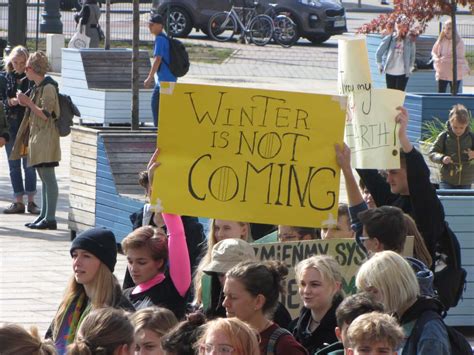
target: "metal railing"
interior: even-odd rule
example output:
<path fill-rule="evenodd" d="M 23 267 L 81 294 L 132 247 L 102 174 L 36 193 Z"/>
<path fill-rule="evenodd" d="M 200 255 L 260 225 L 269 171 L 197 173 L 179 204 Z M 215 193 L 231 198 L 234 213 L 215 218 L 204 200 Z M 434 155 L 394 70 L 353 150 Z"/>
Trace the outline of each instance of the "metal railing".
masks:
<path fill-rule="evenodd" d="M 132 3 L 115 3 L 111 5 L 111 40 L 131 41 L 132 37 Z M 35 0 L 30 0 L 27 5 L 27 39 L 46 38 L 46 33 L 39 32 L 39 24 L 43 20 L 42 15 L 44 12 L 44 1 L 38 2 Z M 140 41 L 153 41 L 153 37 L 149 32 L 147 24 L 152 7 L 152 3 L 144 3 L 140 5 Z M 66 38 L 70 38 L 76 31 L 76 24 L 74 20 L 75 11 L 61 11 L 61 20 L 63 24 L 63 33 Z M 0 0 L 0 38 L 7 38 L 8 24 L 8 0 Z M 100 21 L 101 26 L 105 31 L 105 6 L 102 6 L 102 15 Z"/>

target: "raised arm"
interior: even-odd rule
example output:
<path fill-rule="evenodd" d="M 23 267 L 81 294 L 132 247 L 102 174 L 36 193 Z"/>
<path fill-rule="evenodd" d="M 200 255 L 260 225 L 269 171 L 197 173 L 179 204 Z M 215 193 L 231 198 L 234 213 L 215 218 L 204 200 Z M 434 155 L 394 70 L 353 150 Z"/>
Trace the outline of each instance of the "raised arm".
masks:
<path fill-rule="evenodd" d="M 168 242 L 169 264 L 169 274 L 179 294 L 183 297 L 185 296 L 191 284 L 191 271 L 189 255 L 183 224 L 180 216 L 176 215 L 163 213 L 163 218 L 167 227 L 167 230 L 169 234 Z"/>
<path fill-rule="evenodd" d="M 407 178 L 413 212 L 413 216 L 419 230 L 432 257 L 434 258 L 436 244 L 444 231 L 445 225 L 445 220 L 444 209 L 430 181 L 430 174 L 429 169 L 421 153 L 417 151 L 409 141 L 407 134 L 407 129 L 409 117 L 405 107 L 396 108 L 401 112 L 396 117 L 396 121 L 400 125 L 399 138 L 406 160 L 406 164 Z"/>

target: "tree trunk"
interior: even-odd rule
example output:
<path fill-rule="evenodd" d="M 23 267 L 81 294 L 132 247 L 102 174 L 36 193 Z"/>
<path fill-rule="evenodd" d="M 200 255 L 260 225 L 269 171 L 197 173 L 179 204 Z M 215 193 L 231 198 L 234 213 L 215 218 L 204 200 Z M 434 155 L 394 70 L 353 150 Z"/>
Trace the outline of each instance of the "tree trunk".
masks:
<path fill-rule="evenodd" d="M 139 4 L 139 0 L 133 0 L 133 21 L 132 58 L 132 106 L 131 110 L 132 115 L 131 130 L 139 130 L 139 31 L 140 21 Z"/>
<path fill-rule="evenodd" d="M 106 24 L 105 29 L 106 27 L 105 36 L 105 44 L 104 46 L 105 50 L 109 50 L 110 48 L 110 13 L 111 7 L 110 9 L 111 0 L 106 0 Z"/>
<path fill-rule="evenodd" d="M 456 18 L 456 0 L 451 0 L 451 10 L 452 32 L 452 58 L 453 64 L 452 69 L 453 67 L 452 78 L 452 83 L 451 87 L 452 91 L 452 95 L 457 95 L 457 47 L 456 49 L 457 45 L 456 38 L 457 40 Z"/>

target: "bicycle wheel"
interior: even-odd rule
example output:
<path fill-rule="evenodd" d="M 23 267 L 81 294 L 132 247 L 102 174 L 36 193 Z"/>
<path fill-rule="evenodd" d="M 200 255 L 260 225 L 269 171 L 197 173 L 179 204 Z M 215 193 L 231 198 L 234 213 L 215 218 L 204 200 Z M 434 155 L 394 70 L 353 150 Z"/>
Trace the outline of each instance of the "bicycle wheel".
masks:
<path fill-rule="evenodd" d="M 274 29 L 273 38 L 275 42 L 286 48 L 290 47 L 297 41 L 298 37 L 298 31 L 297 26 L 293 20 L 289 17 L 285 15 L 278 15 L 273 19 Z"/>
<path fill-rule="evenodd" d="M 217 13 L 210 18 L 208 25 L 208 33 L 211 38 L 217 41 L 222 42 L 229 41 L 234 35 L 237 29 L 237 25 L 235 20 L 230 12 L 220 12 L 222 13 Z"/>
<path fill-rule="evenodd" d="M 271 40 L 273 33 L 273 21 L 269 16 L 265 15 L 259 15 L 253 18 L 248 27 L 250 35 L 250 38 L 252 42 L 259 46 L 263 46 L 267 44 Z"/>

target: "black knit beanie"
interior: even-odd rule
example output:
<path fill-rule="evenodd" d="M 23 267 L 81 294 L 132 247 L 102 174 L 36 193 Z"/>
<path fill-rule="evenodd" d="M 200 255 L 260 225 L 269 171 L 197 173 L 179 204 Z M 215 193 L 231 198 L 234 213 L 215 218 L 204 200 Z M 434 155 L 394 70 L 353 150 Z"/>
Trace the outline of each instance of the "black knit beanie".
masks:
<path fill-rule="evenodd" d="M 115 236 L 112 231 L 102 227 L 103 228 L 93 228 L 85 231 L 80 234 L 73 240 L 70 251 L 71 255 L 75 249 L 82 249 L 91 253 L 101 261 L 113 272 L 117 259 L 117 248 Z"/>

